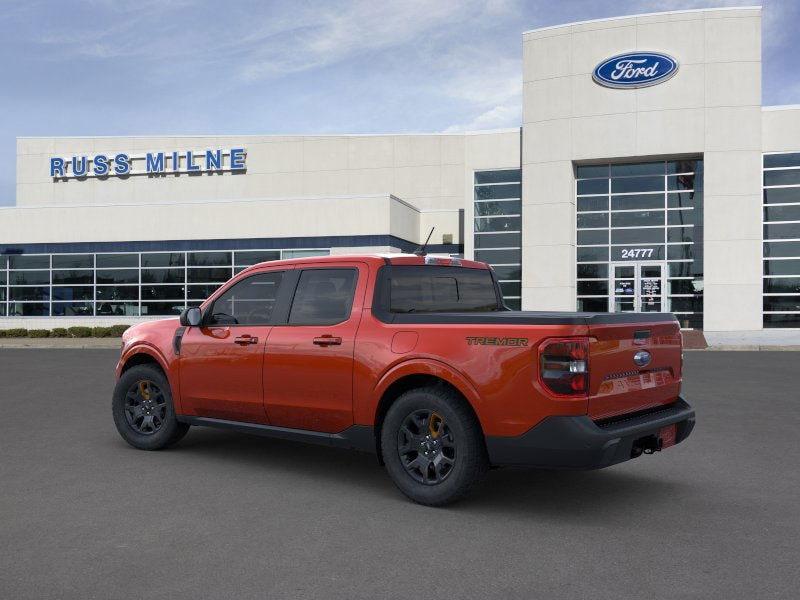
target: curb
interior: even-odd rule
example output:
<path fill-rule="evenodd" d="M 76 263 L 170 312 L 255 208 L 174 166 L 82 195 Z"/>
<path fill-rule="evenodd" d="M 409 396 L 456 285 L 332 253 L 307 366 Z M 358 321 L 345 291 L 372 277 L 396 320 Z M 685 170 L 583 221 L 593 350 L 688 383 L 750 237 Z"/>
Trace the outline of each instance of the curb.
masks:
<path fill-rule="evenodd" d="M 121 345 L 121 338 L 0 338 L 0 349 L 115 349 L 119 350 Z"/>

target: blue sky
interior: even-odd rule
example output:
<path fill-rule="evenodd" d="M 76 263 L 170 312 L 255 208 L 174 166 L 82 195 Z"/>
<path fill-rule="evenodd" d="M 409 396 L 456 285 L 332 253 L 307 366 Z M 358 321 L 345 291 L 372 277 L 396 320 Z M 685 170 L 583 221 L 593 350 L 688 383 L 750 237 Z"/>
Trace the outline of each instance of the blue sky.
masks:
<path fill-rule="evenodd" d="M 527 29 L 573 21 L 629 14 L 702 7 L 752 5 L 754 0 L 495 0 L 473 1 L 426 0 L 333 2 L 139 0 L 131 3 L 114 0 L 68 1 L 0 0 L 0 48 L 4 59 L 0 107 L 0 204 L 14 204 L 16 136 L 205 134 L 431 132 L 515 127 L 521 123 L 521 33 Z M 800 3 L 795 0 L 764 1 L 763 104 L 800 104 L 800 74 L 795 57 L 800 56 Z"/>

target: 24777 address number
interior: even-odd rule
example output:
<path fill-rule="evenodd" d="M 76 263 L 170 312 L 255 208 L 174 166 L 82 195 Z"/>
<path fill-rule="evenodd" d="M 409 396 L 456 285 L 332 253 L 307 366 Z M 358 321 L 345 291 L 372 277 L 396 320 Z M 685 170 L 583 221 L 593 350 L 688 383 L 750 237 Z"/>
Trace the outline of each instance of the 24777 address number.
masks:
<path fill-rule="evenodd" d="M 623 248 L 621 251 L 621 259 L 645 259 L 652 258 L 654 253 L 654 248 L 628 248 L 630 249 Z"/>

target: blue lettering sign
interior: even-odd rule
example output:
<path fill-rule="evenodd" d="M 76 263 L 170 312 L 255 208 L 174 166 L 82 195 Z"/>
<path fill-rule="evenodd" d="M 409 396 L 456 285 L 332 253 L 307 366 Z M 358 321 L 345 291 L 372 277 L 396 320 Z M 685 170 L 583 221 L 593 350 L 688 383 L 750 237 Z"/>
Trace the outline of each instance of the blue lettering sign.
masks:
<path fill-rule="evenodd" d="M 149 173 L 159 173 L 164 172 L 165 168 L 165 156 L 163 152 L 156 153 L 158 154 L 148 153 L 146 155 L 146 171 Z"/>
<path fill-rule="evenodd" d="M 216 173 L 224 171 L 246 171 L 246 148 L 239 147 L 229 149 L 207 149 L 198 154 L 191 150 L 167 152 L 163 151 L 142 153 L 133 155 L 123 152 L 110 156 L 103 154 L 92 156 L 50 157 L 49 162 L 49 173 L 52 178 L 59 179 L 137 175 L 172 172 L 176 173 Z M 182 168 L 182 161 L 186 161 Z"/>
<path fill-rule="evenodd" d="M 64 177 L 64 169 L 65 161 L 61 158 L 54 157 L 50 159 L 50 177 Z"/>
<path fill-rule="evenodd" d="M 115 156 L 114 161 L 115 165 L 114 170 L 117 175 L 124 175 L 130 173 L 130 167 L 129 156 L 124 153 L 120 153 Z"/>
<path fill-rule="evenodd" d="M 95 175 L 99 176 L 103 176 L 108 174 L 109 166 L 108 161 L 108 157 L 101 154 L 94 157 L 93 162 L 93 171 Z"/>
<path fill-rule="evenodd" d="M 195 165 L 193 161 L 194 157 L 192 151 L 186 151 L 186 158 L 187 164 L 186 168 L 188 172 L 197 172 L 201 170 L 200 165 Z"/>
<path fill-rule="evenodd" d="M 245 160 L 245 148 L 232 148 L 230 151 L 230 170 L 242 170 L 246 169 Z"/>
<path fill-rule="evenodd" d="M 76 177 L 81 177 L 86 175 L 88 170 L 88 165 L 86 156 L 79 157 L 73 156 L 71 161 L 72 169 L 72 174 Z"/>
<path fill-rule="evenodd" d="M 212 151 L 208 149 L 205 153 L 205 167 L 207 171 L 214 170 L 219 170 L 222 166 L 222 154 L 221 150 Z"/>
<path fill-rule="evenodd" d="M 630 52 L 609 58 L 601 63 L 594 69 L 593 76 L 594 81 L 600 85 L 611 88 L 639 88 L 651 86 L 665 81 L 675 75 L 678 69 L 678 62 L 673 58 L 663 53 L 649 52 Z"/>

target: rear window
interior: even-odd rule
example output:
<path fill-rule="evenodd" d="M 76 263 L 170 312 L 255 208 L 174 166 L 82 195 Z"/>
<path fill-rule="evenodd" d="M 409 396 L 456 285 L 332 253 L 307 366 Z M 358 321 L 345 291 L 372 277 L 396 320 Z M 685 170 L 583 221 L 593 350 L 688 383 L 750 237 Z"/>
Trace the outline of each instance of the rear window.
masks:
<path fill-rule="evenodd" d="M 473 312 L 495 311 L 500 309 L 494 283 L 489 270 L 442 266 L 392 266 L 388 280 L 390 313 Z"/>

